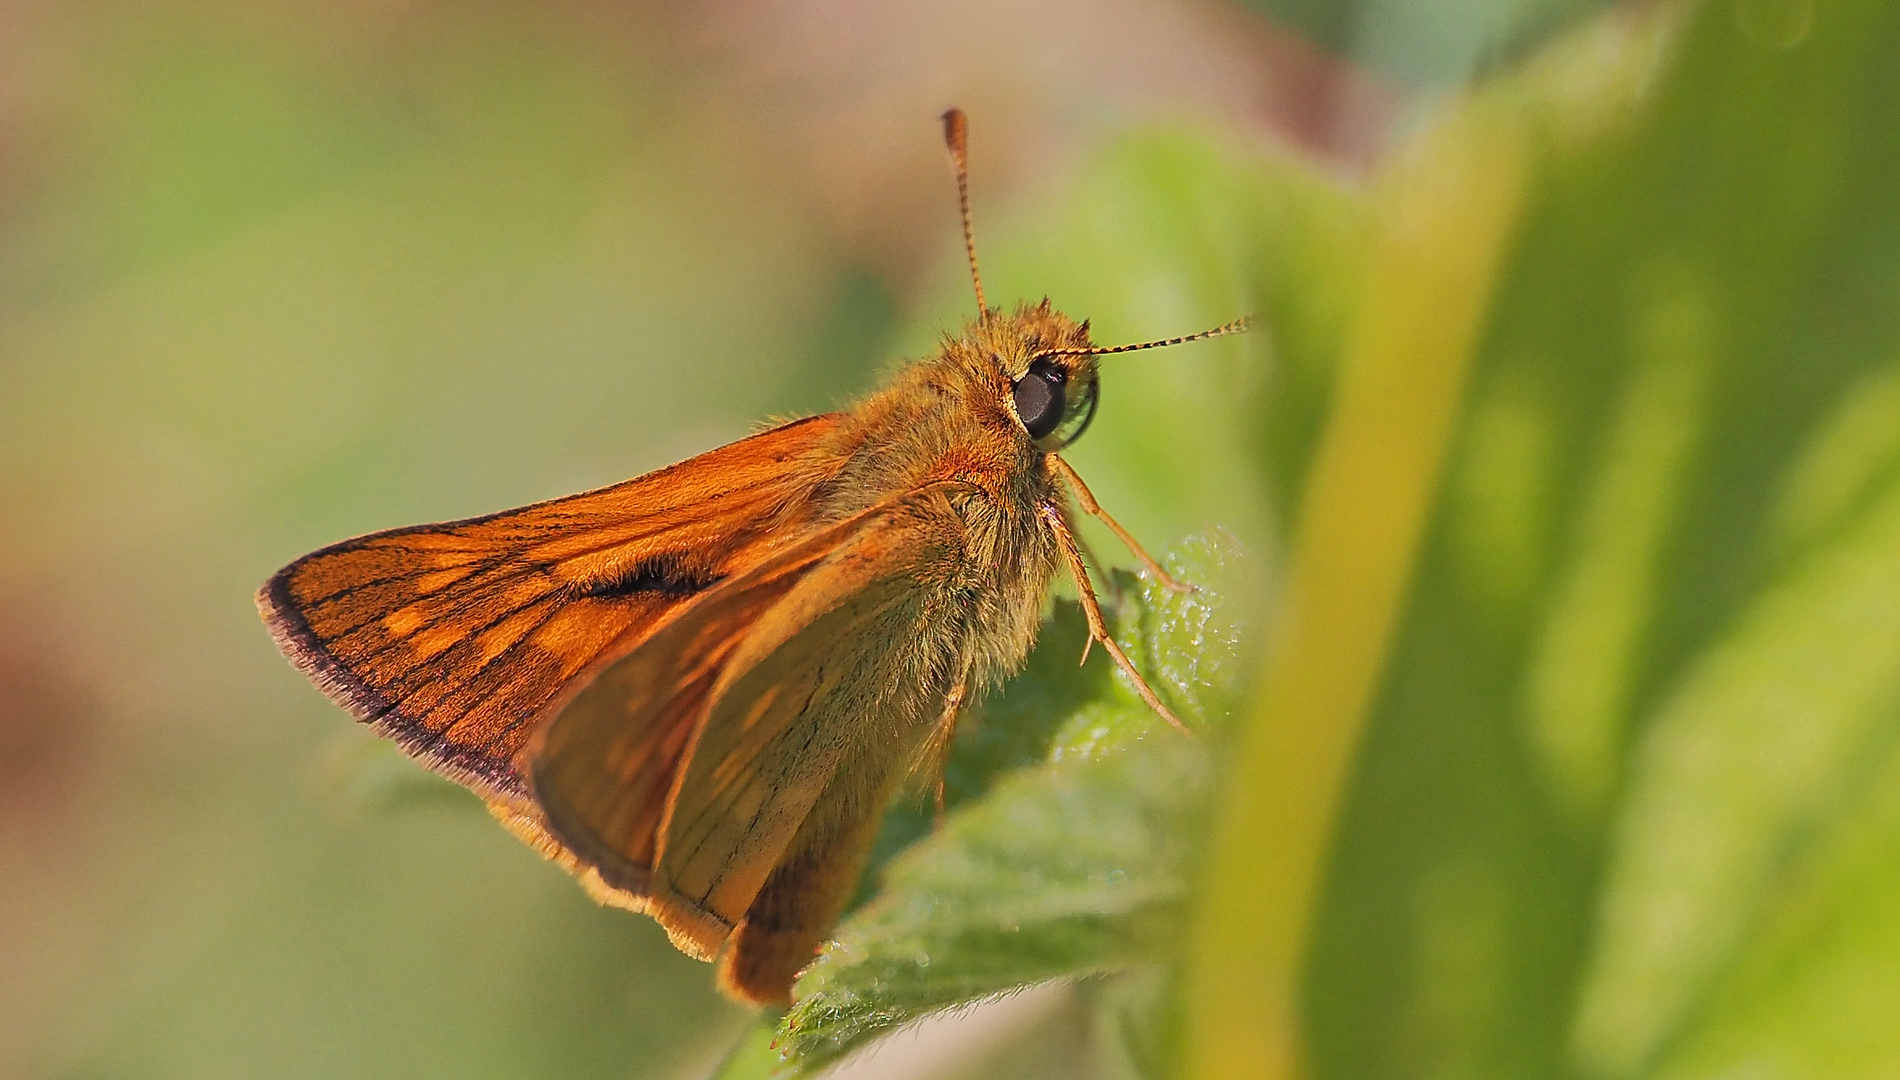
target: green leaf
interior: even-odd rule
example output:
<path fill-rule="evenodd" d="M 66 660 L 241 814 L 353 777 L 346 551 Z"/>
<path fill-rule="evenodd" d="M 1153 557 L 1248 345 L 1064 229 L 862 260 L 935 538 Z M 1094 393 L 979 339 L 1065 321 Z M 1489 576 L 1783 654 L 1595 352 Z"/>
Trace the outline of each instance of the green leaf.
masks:
<path fill-rule="evenodd" d="M 1602 903 L 1596 953 L 1584 980 L 1575 1038 L 1586 1067 L 1594 1074 L 1617 1076 L 1634 1073 L 1679 1026 L 1771 897 L 1785 859 L 1831 822 L 1864 786 L 1867 768 L 1900 732 L 1900 486 L 1895 486 L 1834 544 L 1816 552 L 1785 581 L 1756 600 L 1728 635 L 1698 660 L 1657 716 L 1638 752 Z"/>
<path fill-rule="evenodd" d="M 1790 861 L 1767 896 L 1769 902 L 1756 931 L 1739 942 L 1735 960 L 1712 988 L 1707 1003 L 1660 1057 L 1653 1074 L 1668 1079 L 1746 1075 L 1815 1076 L 1884 1076 L 1900 1068 L 1900 1028 L 1893 1024 L 1896 970 L 1900 970 L 1900 921 L 1893 918 L 1900 884 L 1900 757 L 1892 737 L 1855 777 L 1839 819 L 1815 837 L 1814 849 Z M 1900 724 L 1900 702 L 1889 701 L 1884 724 L 1890 735 Z"/>

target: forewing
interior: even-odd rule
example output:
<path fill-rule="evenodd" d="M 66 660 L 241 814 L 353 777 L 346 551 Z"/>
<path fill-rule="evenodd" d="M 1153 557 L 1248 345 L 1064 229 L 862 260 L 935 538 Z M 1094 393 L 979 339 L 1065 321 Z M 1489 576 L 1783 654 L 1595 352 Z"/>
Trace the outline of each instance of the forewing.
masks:
<path fill-rule="evenodd" d="M 644 890 L 645 904 L 684 950 L 709 957 L 740 921 L 823 792 L 839 783 L 854 793 L 840 818 L 879 814 L 906 749 L 925 726 L 915 722 L 923 701 L 940 705 L 954 658 L 953 635 L 941 629 L 961 613 L 933 609 L 945 580 L 960 571 L 962 524 L 948 500 L 961 484 L 928 487 L 853 519 L 808 542 L 823 546 L 790 554 L 709 596 L 605 674 L 548 725 L 529 751 L 534 790 L 554 837 L 621 887 Z M 630 708 L 595 707 L 592 694 L 632 694 Z"/>
<path fill-rule="evenodd" d="M 494 800 L 518 802 L 526 788 L 513 762 L 540 717 L 578 682 L 627 652 L 700 594 L 763 563 L 802 527 L 798 517 L 813 488 L 831 475 L 836 463 L 821 457 L 820 443 L 838 421 L 831 414 L 793 422 L 618 485 L 485 517 L 371 534 L 321 549 L 290 564 L 268 581 L 256 598 L 280 650 L 332 697 L 430 766 Z"/>

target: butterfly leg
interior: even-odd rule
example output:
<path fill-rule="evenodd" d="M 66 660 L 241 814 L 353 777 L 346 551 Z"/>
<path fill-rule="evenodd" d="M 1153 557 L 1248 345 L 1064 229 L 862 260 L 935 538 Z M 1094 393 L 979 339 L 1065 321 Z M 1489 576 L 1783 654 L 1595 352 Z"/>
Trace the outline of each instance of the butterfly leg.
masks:
<path fill-rule="evenodd" d="M 1072 536 L 1075 541 L 1086 566 L 1094 571 L 1095 578 L 1099 580 L 1108 593 L 1111 603 L 1119 606 L 1123 598 L 1123 594 L 1121 586 L 1105 563 L 1100 560 L 1079 532 L 1072 532 Z M 1095 640 L 1092 634 L 1086 637 L 1080 663 L 1085 665 L 1090 655 Z"/>
<path fill-rule="evenodd" d="M 1178 582 L 1121 526 L 1098 504 L 1077 472 L 1065 461 L 1057 455 L 1049 453 L 1048 457 L 1055 469 L 1069 485 L 1083 511 L 1103 522 L 1127 547 L 1160 584 L 1175 592 L 1194 592 L 1194 586 Z"/>
<path fill-rule="evenodd" d="M 926 740 L 921 759 L 935 776 L 934 787 L 935 816 L 934 827 L 941 829 L 945 815 L 945 773 L 960 710 L 966 696 L 968 683 L 966 675 L 962 676 L 946 697 L 942 716 Z"/>
<path fill-rule="evenodd" d="M 1126 654 L 1108 633 L 1098 600 L 1090 583 L 1086 568 L 1072 530 L 1058 505 L 1044 505 L 1041 512 L 1051 529 L 1075 581 L 1093 641 L 1099 641 L 1121 669 L 1131 680 L 1144 702 L 1170 725 L 1185 733 L 1188 729 L 1161 701 Z"/>
<path fill-rule="evenodd" d="M 1108 593 L 1112 603 L 1118 604 L 1122 598 L 1122 588 L 1112 574 L 1109 567 L 1099 559 L 1084 537 L 1077 532 L 1074 537 L 1087 566 L 1092 569 Z"/>

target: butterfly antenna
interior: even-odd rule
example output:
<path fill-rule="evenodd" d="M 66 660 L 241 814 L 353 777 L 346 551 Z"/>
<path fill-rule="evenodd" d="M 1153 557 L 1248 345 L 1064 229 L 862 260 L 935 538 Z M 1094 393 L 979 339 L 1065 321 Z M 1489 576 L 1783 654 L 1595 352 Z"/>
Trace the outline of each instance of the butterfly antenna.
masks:
<path fill-rule="evenodd" d="M 956 178 L 966 252 L 979 309 L 980 321 L 987 321 L 988 310 L 980 276 L 974 240 L 968 187 L 967 118 L 961 110 L 953 107 L 942 114 L 945 142 L 951 156 Z"/>
<path fill-rule="evenodd" d="M 1032 358 L 1068 355 L 1105 355 L 1178 345 L 1213 338 L 1249 332 L 1255 328 L 1255 317 L 1243 316 L 1220 326 L 1190 335 L 1111 347 L 1066 348 L 1038 351 Z"/>

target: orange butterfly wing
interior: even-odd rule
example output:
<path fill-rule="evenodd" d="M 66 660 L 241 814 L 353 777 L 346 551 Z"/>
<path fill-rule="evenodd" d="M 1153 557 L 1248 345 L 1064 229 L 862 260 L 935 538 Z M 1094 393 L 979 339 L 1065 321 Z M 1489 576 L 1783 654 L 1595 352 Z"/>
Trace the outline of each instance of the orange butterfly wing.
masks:
<path fill-rule="evenodd" d="M 655 915 L 683 951 L 709 960 L 736 929 L 746 931 L 722 968 L 722 984 L 748 1000 L 779 1001 L 849 895 L 890 789 L 918 738 L 938 715 L 953 672 L 955 633 L 966 614 L 945 589 L 965 554 L 964 523 L 952 505 L 970 486 L 948 480 L 927 486 L 807 536 L 750 573 L 719 586 L 597 678 L 538 731 L 526 754 L 545 828 L 599 897 Z M 769 926 L 754 926 L 755 900 L 771 892 Z"/>
<path fill-rule="evenodd" d="M 529 793 L 514 760 L 542 717 L 602 667 L 625 655 L 679 610 L 721 580 L 744 574 L 809 527 L 803 516 L 814 488 L 835 473 L 839 460 L 821 446 L 839 422 L 835 413 L 792 422 L 621 484 L 484 517 L 370 534 L 319 550 L 286 566 L 262 587 L 256 601 L 281 651 L 331 697 L 421 761 L 493 801 L 519 806 Z"/>

